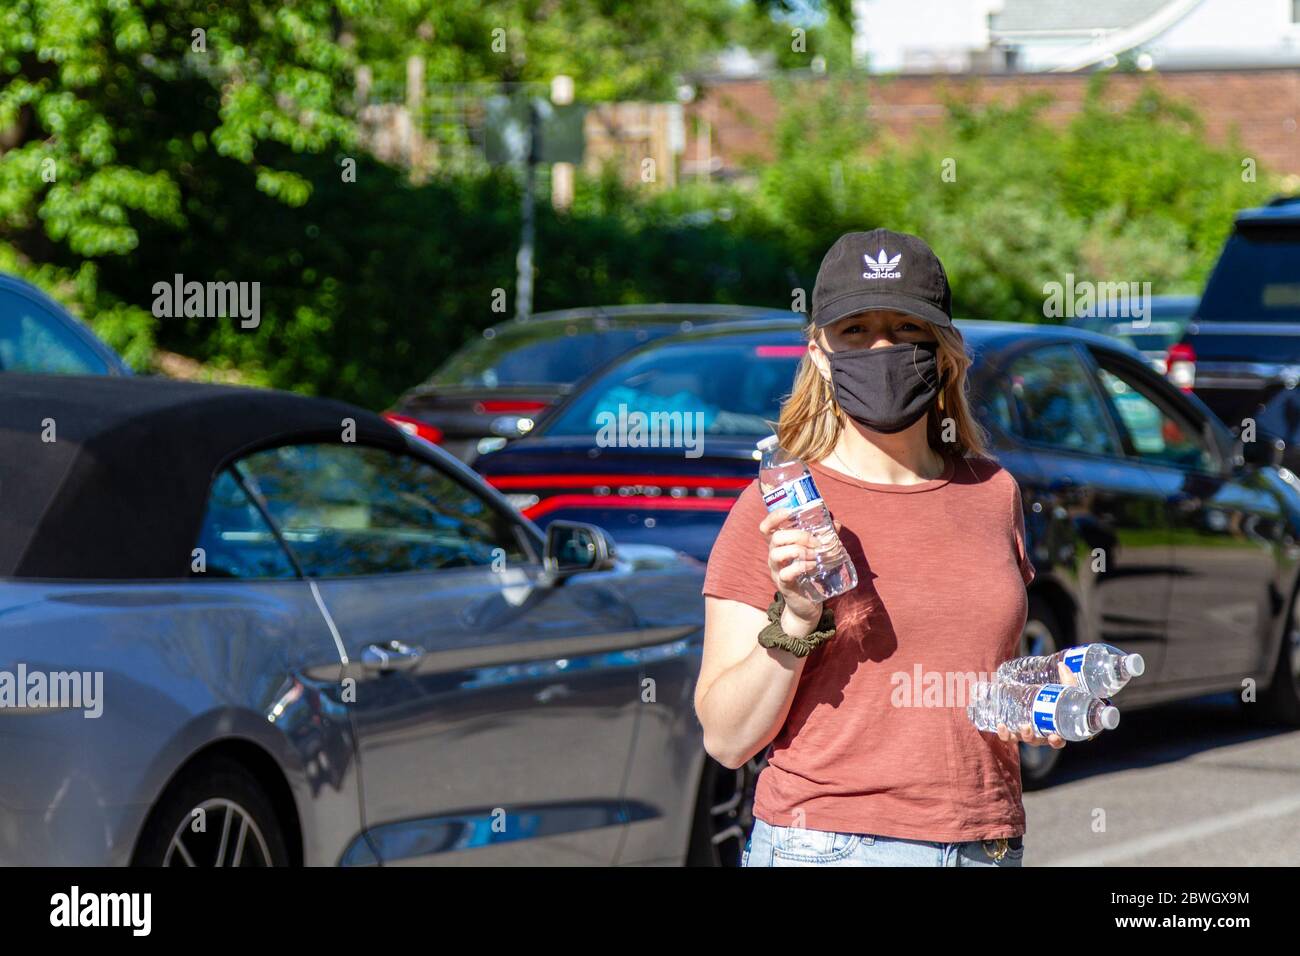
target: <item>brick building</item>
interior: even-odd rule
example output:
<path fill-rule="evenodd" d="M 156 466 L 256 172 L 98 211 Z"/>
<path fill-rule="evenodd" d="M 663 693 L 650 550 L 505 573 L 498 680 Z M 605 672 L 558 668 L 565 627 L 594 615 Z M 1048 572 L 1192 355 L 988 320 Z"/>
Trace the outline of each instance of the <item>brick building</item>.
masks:
<path fill-rule="evenodd" d="M 1130 101 L 1146 83 L 1154 84 L 1173 98 L 1190 103 L 1202 117 L 1210 141 L 1226 145 L 1234 135 L 1245 157 L 1255 158 L 1261 169 L 1300 178 L 1300 67 L 1177 71 L 1158 73 L 1112 73 L 1107 94 L 1120 104 Z M 944 98 L 955 91 L 971 96 L 978 102 L 1013 102 L 1033 92 L 1047 92 L 1053 101 L 1043 114 L 1049 121 L 1066 121 L 1081 105 L 1091 76 L 1083 73 L 1025 73 L 1020 74 L 942 75 L 904 74 L 891 77 L 863 76 L 870 100 L 869 118 L 888 134 L 905 142 L 944 119 Z M 701 80 L 697 99 L 686 106 L 684 170 L 688 175 L 725 174 L 737 170 L 747 157 L 764 158 L 771 155 L 770 138 L 780 107 L 768 78 L 718 78 Z M 811 75 L 805 82 L 826 82 Z"/>

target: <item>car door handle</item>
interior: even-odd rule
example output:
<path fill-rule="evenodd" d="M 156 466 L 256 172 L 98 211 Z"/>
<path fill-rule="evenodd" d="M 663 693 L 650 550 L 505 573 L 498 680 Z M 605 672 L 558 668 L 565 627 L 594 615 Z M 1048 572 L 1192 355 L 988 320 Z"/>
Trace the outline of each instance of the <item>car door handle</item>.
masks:
<path fill-rule="evenodd" d="M 373 643 L 365 647 L 361 656 L 361 662 L 368 669 L 384 672 L 409 669 L 425 655 L 424 649 L 413 645 L 408 645 L 396 639 L 383 644 Z"/>

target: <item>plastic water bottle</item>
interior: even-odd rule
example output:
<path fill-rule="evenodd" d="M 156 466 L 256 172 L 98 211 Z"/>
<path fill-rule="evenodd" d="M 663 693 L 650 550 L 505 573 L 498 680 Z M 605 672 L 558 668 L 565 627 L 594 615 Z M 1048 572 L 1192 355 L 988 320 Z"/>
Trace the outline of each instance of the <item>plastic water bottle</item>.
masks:
<path fill-rule="evenodd" d="M 1109 697 L 1125 687 L 1131 679 L 1144 673 L 1145 663 L 1140 654 L 1128 654 L 1113 646 L 1097 643 L 1068 648 L 1051 655 L 1023 657 L 1005 662 L 997 670 L 997 680 L 1032 685 L 1049 683 L 1061 679 L 1057 664 L 1063 661 L 1069 670 L 1076 675 L 1077 686 L 1094 697 Z"/>
<path fill-rule="evenodd" d="M 967 714 L 974 726 L 981 731 L 996 731 L 1000 723 L 1017 734 L 1022 723 L 1030 723 L 1038 735 L 1045 737 L 1055 732 L 1068 741 L 1083 741 L 1095 736 L 1104 729 L 1114 730 L 1119 724 L 1119 711 L 1106 700 L 1097 699 L 1084 690 L 1055 683 L 1029 685 L 997 681 L 975 683 L 971 688 Z"/>
<path fill-rule="evenodd" d="M 852 590 L 858 583 L 856 570 L 836 532 L 832 521 L 805 463 L 778 446 L 777 436 L 770 436 L 757 443 L 761 456 L 759 480 L 768 512 L 789 507 L 795 511 L 783 527 L 796 528 L 811 533 L 820 544 L 814 552 L 817 568 L 802 575 L 797 581 L 800 592 L 811 600 L 820 602 Z"/>

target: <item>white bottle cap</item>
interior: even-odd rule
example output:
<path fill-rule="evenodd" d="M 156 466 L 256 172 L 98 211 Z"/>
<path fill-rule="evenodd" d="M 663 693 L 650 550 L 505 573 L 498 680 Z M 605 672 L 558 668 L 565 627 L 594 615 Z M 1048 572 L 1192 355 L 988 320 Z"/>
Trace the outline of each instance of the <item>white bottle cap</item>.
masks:
<path fill-rule="evenodd" d="M 1133 676 L 1139 676 L 1143 674 L 1145 670 L 1145 663 L 1143 657 L 1139 654 L 1133 653 L 1127 655 L 1124 660 L 1126 670 Z"/>
<path fill-rule="evenodd" d="M 757 448 L 761 451 L 765 451 L 776 446 L 778 439 L 777 435 L 770 435 L 757 442 Z"/>
<path fill-rule="evenodd" d="M 1120 712 L 1115 706 L 1107 706 L 1102 708 L 1100 715 L 1101 725 L 1108 730 L 1113 730 L 1119 725 L 1120 717 Z"/>

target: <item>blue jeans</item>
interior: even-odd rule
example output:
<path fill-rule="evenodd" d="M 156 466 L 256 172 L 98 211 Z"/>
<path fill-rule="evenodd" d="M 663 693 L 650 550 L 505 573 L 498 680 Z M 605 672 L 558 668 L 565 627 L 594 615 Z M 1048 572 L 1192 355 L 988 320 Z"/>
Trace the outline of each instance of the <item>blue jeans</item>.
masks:
<path fill-rule="evenodd" d="M 1000 861 L 996 859 L 997 841 L 976 841 L 956 843 L 925 842 L 865 834 L 829 832 L 802 828 L 774 826 L 756 818 L 752 833 L 744 851 L 741 865 L 746 867 L 791 866 L 915 866 L 938 867 L 975 866 L 1021 867 L 1024 853 L 1023 840 L 1018 847 L 1009 847 Z"/>

